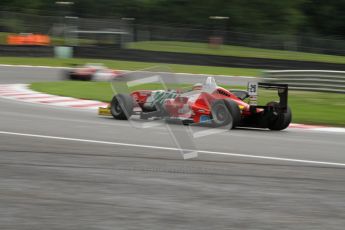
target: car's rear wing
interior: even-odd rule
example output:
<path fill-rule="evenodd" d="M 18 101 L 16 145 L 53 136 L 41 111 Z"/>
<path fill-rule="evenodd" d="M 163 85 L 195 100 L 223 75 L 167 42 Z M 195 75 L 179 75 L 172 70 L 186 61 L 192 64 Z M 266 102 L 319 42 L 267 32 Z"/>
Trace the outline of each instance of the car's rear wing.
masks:
<path fill-rule="evenodd" d="M 271 89 L 273 90 L 277 89 L 279 98 L 279 109 L 282 113 L 287 111 L 288 103 L 288 85 L 286 84 L 270 83 L 258 82 L 253 82 L 248 84 L 248 92 L 249 96 L 253 96 L 249 98 L 254 98 L 256 104 L 257 88 Z M 270 106 L 264 105 L 266 106 L 260 105 L 253 104 L 255 105 L 251 105 L 251 109 L 253 112 L 256 111 L 256 108 L 260 108 L 269 109 Z"/>
<path fill-rule="evenodd" d="M 265 83 L 259 82 L 259 88 L 270 89 L 277 89 L 278 91 L 280 109 L 284 111 L 286 111 L 288 106 L 288 84 L 269 83 Z"/>

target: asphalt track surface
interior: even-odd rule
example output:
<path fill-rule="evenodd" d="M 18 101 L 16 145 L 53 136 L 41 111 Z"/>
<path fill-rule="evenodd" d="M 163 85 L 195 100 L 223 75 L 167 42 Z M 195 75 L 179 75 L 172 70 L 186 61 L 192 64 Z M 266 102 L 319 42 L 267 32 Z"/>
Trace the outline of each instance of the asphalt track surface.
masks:
<path fill-rule="evenodd" d="M 345 223 L 345 134 L 291 130 L 279 132 L 240 129 L 198 138 L 193 140 L 199 151 L 199 157 L 184 161 L 180 151 L 175 151 L 176 145 L 164 126 L 145 129 L 132 127 L 128 122 L 98 117 L 94 113 L 75 109 L 59 108 L 0 99 L 0 229 L 344 229 Z M 24 83 L 33 81 L 56 80 L 60 77 L 54 69 L 18 68 L 0 67 L 0 83 Z M 186 127 L 173 125 L 178 132 Z M 207 130 L 196 126 L 195 131 Z"/>

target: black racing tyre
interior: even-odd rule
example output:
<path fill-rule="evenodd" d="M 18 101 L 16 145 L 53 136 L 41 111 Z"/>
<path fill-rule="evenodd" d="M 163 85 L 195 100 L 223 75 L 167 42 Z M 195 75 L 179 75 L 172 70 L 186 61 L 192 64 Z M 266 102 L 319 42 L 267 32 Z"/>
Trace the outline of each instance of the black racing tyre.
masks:
<path fill-rule="evenodd" d="M 63 80 L 73 80 L 73 78 L 74 76 L 72 71 L 68 69 L 69 70 L 63 70 L 62 72 L 62 76 Z"/>
<path fill-rule="evenodd" d="M 92 79 L 92 74 L 88 75 L 86 75 L 82 77 L 79 77 L 80 80 L 87 81 L 91 81 Z"/>
<path fill-rule="evenodd" d="M 283 130 L 287 128 L 291 122 L 292 118 L 292 113 L 290 108 L 288 105 L 287 110 L 285 113 L 283 113 L 277 110 L 274 110 L 270 118 L 269 117 L 268 128 L 271 130 L 278 131 Z M 272 106 L 276 108 L 280 105 L 279 104 L 278 102 L 270 102 L 266 105 L 271 106 Z"/>
<path fill-rule="evenodd" d="M 69 78 L 71 80 L 76 81 L 80 80 L 78 75 L 73 74 L 75 73 L 70 73 Z"/>
<path fill-rule="evenodd" d="M 225 102 L 231 114 L 233 119 L 232 124 L 232 129 L 237 127 L 239 124 L 241 120 L 241 112 L 239 107 L 237 103 L 234 101 L 230 99 L 226 99 Z"/>
<path fill-rule="evenodd" d="M 73 71 L 69 71 L 65 73 L 65 77 L 70 80 L 83 81 L 91 81 L 93 77 L 92 75 L 86 75 L 84 76 L 75 74 Z"/>
<path fill-rule="evenodd" d="M 75 75 L 71 73 L 70 72 L 67 78 L 70 80 L 76 80 Z"/>
<path fill-rule="evenodd" d="M 229 99 L 230 100 L 218 100 L 213 103 L 212 103 L 211 107 L 212 117 L 212 123 L 214 127 L 219 127 L 228 126 L 229 124 L 229 129 L 235 128 L 238 124 L 240 120 L 240 111 L 238 105 L 233 101 Z"/>
<path fill-rule="evenodd" d="M 133 99 L 130 95 L 126 94 L 118 94 L 114 96 L 111 102 L 111 113 L 114 118 L 120 120 L 128 120 L 133 113 L 134 103 L 133 104 Z"/>

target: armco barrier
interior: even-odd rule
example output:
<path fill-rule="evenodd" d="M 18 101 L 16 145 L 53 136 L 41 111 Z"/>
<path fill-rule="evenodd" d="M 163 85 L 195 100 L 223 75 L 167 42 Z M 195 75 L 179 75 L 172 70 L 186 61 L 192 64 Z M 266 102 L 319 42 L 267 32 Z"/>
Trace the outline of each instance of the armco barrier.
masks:
<path fill-rule="evenodd" d="M 266 82 L 277 83 L 282 83 L 289 84 L 289 89 L 311 91 L 324 92 L 345 93 L 345 71 L 338 71 L 316 70 L 283 70 L 279 71 L 264 71 L 264 78 Z"/>
<path fill-rule="evenodd" d="M 8 45 L 0 45 L 0 56 L 17 57 L 53 57 L 54 55 L 54 51 L 53 47 L 49 46 L 26 46 L 18 45 L 20 46 Z"/>

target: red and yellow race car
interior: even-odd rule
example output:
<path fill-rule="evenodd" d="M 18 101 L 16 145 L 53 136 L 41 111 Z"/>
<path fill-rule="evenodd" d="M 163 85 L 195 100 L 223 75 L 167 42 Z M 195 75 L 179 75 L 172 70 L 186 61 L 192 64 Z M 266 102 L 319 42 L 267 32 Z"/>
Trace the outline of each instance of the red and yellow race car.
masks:
<path fill-rule="evenodd" d="M 288 105 L 288 86 L 285 84 L 260 83 L 254 82 L 249 84 L 248 90 L 228 90 L 217 85 L 213 77 L 209 77 L 204 84 L 196 84 L 190 91 L 180 92 L 173 90 L 166 91 L 162 90 L 141 90 L 135 91 L 129 94 L 119 94 L 115 95 L 107 108 L 99 108 L 99 115 L 112 115 L 115 119 L 126 120 L 135 115 L 139 115 L 140 119 L 161 118 L 168 121 L 177 120 L 184 124 L 191 124 L 210 125 L 214 127 L 221 127 L 225 126 L 231 129 L 237 127 L 267 128 L 271 130 L 282 130 L 288 127 L 291 121 L 291 110 Z M 279 102 L 273 101 L 261 106 L 256 104 L 257 91 L 259 87 L 269 89 L 274 89 L 278 90 Z"/>

